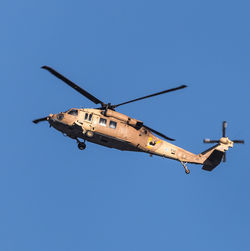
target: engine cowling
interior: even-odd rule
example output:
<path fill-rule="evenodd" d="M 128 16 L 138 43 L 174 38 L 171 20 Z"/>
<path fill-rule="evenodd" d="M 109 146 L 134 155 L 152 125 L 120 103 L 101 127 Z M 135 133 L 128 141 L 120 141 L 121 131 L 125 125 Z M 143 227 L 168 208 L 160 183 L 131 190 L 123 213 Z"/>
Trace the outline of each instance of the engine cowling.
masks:
<path fill-rule="evenodd" d="M 143 122 L 130 117 L 121 113 L 108 109 L 107 111 L 103 111 L 102 114 L 108 117 L 112 117 L 122 121 L 134 127 L 137 127 L 142 126 Z"/>

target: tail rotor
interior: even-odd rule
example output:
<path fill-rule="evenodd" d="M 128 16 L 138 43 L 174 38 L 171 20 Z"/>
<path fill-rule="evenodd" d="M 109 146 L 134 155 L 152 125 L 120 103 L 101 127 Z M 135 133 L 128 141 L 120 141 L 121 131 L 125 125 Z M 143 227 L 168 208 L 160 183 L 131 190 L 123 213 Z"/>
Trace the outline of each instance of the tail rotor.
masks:
<path fill-rule="evenodd" d="M 228 122 L 224 121 L 222 123 L 222 137 L 224 138 L 226 137 L 226 133 L 227 123 Z M 202 141 L 205 143 L 218 143 L 221 141 L 219 140 L 212 140 L 208 138 L 207 138 Z M 243 140 L 232 140 L 234 143 L 239 144 L 243 144 L 246 142 Z M 226 162 L 226 151 L 223 156 L 223 162 Z"/>

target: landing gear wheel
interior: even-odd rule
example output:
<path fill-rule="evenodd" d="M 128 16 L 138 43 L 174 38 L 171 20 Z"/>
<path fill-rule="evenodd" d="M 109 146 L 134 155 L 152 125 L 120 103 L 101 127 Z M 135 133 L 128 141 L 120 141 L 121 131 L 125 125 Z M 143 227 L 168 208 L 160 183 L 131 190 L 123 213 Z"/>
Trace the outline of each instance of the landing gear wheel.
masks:
<path fill-rule="evenodd" d="M 86 144 L 83 142 L 79 142 L 78 145 L 79 150 L 84 150 L 86 148 Z"/>

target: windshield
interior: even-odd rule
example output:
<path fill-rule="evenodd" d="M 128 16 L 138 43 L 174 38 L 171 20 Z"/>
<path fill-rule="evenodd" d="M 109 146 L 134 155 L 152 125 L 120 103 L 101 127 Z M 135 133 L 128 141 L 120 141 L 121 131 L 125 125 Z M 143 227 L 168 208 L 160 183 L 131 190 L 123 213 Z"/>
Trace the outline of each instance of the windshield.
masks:
<path fill-rule="evenodd" d="M 78 110 L 74 109 L 71 110 L 67 113 L 74 116 L 76 116 L 78 115 Z"/>

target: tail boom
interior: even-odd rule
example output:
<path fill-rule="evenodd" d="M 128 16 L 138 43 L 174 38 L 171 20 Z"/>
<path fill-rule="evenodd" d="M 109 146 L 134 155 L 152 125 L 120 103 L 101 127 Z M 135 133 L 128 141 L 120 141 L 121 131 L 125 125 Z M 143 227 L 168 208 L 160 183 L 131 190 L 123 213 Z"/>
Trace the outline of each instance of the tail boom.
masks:
<path fill-rule="evenodd" d="M 211 171 L 220 164 L 225 152 L 230 148 L 232 148 L 234 143 L 230 140 L 227 138 L 223 137 L 218 141 L 220 142 L 216 145 L 201 153 L 197 155 L 193 154 L 194 155 L 189 155 L 189 159 L 185 160 L 181 159 L 178 159 L 182 162 L 197 164 L 199 164 L 203 165 L 202 169 L 207 171 Z"/>
<path fill-rule="evenodd" d="M 162 156 L 166 158 L 174 159 L 181 162 L 181 163 L 185 169 L 186 173 L 189 173 L 189 171 L 185 164 L 187 163 L 198 164 L 203 165 L 202 169 L 208 171 L 212 171 L 215 167 L 219 165 L 222 159 L 224 154 L 228 149 L 233 147 L 234 142 L 228 139 L 229 138 L 222 137 L 219 141 L 219 143 L 205 151 L 199 154 L 195 154 L 179 147 L 169 143 L 169 142 L 159 140 L 160 143 L 155 145 L 159 145 L 158 149 L 157 149 L 153 151 L 147 151 L 151 154 Z"/>

